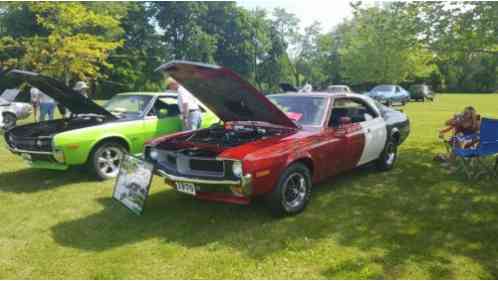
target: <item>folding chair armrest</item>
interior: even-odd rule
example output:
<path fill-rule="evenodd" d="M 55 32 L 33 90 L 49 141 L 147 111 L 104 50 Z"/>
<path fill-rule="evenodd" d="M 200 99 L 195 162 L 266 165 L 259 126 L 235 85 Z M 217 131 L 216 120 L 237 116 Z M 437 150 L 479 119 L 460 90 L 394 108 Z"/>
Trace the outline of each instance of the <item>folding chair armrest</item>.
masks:
<path fill-rule="evenodd" d="M 475 133 L 475 134 L 459 136 L 455 136 L 456 140 L 461 141 L 470 141 L 479 140 L 480 136 L 480 134 L 479 133 Z"/>

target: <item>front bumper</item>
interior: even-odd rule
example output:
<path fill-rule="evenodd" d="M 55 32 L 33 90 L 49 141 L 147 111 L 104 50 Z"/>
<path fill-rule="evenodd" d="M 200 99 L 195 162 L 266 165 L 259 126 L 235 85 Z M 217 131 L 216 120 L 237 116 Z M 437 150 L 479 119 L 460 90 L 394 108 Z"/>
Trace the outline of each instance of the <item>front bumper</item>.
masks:
<path fill-rule="evenodd" d="M 195 197 L 201 199 L 221 202 L 246 205 L 250 203 L 250 198 L 252 194 L 252 176 L 249 174 L 242 176 L 241 180 L 223 179 L 218 179 L 194 177 L 179 175 L 160 169 L 155 169 L 156 173 L 165 179 L 165 182 L 175 188 L 176 188 L 176 183 L 190 183 L 195 185 L 196 189 Z"/>
<path fill-rule="evenodd" d="M 56 161 L 56 157 L 55 152 L 50 152 L 34 151 L 24 150 L 13 148 L 7 145 L 7 148 L 14 154 L 21 156 L 30 167 L 39 169 L 62 170 L 66 170 L 70 167 L 64 163 Z"/>

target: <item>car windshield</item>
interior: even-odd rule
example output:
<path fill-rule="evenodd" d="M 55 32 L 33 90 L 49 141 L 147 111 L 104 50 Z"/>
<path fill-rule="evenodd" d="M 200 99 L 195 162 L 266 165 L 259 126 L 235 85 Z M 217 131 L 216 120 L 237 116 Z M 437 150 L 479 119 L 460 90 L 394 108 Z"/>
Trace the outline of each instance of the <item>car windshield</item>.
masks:
<path fill-rule="evenodd" d="M 138 116 L 142 114 L 146 108 L 150 101 L 152 97 L 144 95 L 116 95 L 105 104 L 104 108 L 108 111 L 119 116 L 124 114 L 130 116 Z"/>
<path fill-rule="evenodd" d="M 316 126 L 320 125 L 323 119 L 326 109 L 326 101 L 324 97 L 296 96 L 271 96 L 268 98 L 292 120 L 298 124 L 304 126 Z"/>
<path fill-rule="evenodd" d="M 8 105 L 10 102 L 2 98 L 0 98 L 0 105 Z"/>
<path fill-rule="evenodd" d="M 373 91 L 390 92 L 394 90 L 394 86 L 390 85 L 379 85 L 381 86 L 377 86 L 372 89 L 372 91 Z"/>

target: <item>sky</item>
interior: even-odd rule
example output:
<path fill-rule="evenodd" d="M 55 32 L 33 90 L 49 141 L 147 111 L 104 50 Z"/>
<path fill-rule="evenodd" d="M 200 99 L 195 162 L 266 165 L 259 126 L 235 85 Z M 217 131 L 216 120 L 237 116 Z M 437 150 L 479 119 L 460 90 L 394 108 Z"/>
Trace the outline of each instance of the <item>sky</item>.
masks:
<path fill-rule="evenodd" d="M 352 10 L 349 4 L 350 0 L 236 0 L 237 4 L 249 9 L 253 9 L 257 7 L 266 9 L 270 11 L 277 7 L 283 8 L 288 12 L 295 14 L 300 20 L 300 25 L 301 29 L 312 24 L 315 21 L 319 21 L 322 25 L 322 31 L 330 31 L 335 26 L 340 23 L 343 19 L 352 15 Z"/>

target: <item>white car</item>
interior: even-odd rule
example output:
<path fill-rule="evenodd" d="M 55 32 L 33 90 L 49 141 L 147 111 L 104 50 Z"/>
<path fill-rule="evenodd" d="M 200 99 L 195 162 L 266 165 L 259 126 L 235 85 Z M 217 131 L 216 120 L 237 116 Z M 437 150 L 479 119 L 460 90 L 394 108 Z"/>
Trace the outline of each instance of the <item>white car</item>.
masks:
<path fill-rule="evenodd" d="M 351 89 L 346 85 L 331 85 L 327 87 L 326 92 L 331 93 L 352 93 Z"/>
<path fill-rule="evenodd" d="M 18 120 L 24 119 L 28 118 L 31 114 L 33 110 L 31 104 L 22 102 L 15 102 L 14 99 L 20 91 L 11 89 L 9 90 L 5 90 L 3 94 L 0 97 L 0 112 L 2 116 L 0 120 L 0 127 L 4 128 L 9 129 L 15 126 Z"/>

